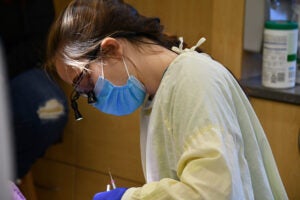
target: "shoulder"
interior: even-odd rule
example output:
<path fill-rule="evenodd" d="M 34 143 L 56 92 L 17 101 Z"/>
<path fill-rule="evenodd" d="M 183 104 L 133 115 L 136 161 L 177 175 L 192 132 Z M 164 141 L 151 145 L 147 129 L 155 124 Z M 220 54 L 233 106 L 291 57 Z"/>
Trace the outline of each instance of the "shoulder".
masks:
<path fill-rule="evenodd" d="M 168 69 L 166 73 L 163 81 L 171 83 L 192 84 L 197 84 L 198 86 L 203 85 L 201 86 L 210 84 L 214 82 L 222 82 L 229 78 L 229 79 L 233 78 L 227 69 L 223 65 L 218 62 L 214 60 L 208 55 L 203 53 L 192 52 L 188 52 L 179 55 L 171 64 Z"/>
<path fill-rule="evenodd" d="M 156 95 L 157 99 L 163 99 L 164 102 L 178 102 L 178 100 L 183 101 L 187 104 L 192 104 L 199 103 L 199 101 L 206 102 L 219 101 L 221 99 L 231 99 L 231 90 L 239 89 L 235 79 L 227 69 L 221 64 L 205 54 L 190 52 L 179 55 L 172 63 L 165 74 L 162 80 Z"/>

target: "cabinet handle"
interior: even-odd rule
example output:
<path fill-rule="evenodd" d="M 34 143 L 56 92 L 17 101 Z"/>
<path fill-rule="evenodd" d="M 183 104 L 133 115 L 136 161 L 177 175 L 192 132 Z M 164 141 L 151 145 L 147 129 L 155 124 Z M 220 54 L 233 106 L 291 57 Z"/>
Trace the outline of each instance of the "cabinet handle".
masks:
<path fill-rule="evenodd" d="M 48 186 L 43 184 L 35 183 L 34 182 L 35 187 L 36 187 L 43 190 L 52 191 L 53 192 L 58 191 L 61 189 L 59 187 L 55 186 Z"/>

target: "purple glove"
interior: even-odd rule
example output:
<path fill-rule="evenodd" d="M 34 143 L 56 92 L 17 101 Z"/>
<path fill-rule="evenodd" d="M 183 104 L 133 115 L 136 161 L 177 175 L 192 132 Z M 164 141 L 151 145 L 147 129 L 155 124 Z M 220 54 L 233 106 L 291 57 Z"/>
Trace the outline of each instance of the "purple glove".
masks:
<path fill-rule="evenodd" d="M 26 200 L 26 199 L 20 191 L 18 187 L 13 183 L 11 182 L 12 197 L 14 197 L 11 199 L 16 200 Z"/>
<path fill-rule="evenodd" d="M 125 192 L 126 192 L 127 188 L 116 188 L 116 189 L 109 191 L 105 192 L 101 192 L 94 195 L 93 200 L 121 200 L 122 197 Z"/>

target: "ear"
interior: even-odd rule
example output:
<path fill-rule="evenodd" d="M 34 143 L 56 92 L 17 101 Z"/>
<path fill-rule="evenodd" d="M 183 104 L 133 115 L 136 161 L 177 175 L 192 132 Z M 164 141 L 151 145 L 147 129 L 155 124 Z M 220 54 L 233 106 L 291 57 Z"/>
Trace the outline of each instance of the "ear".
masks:
<path fill-rule="evenodd" d="M 113 56 L 117 58 L 121 58 L 123 54 L 123 50 L 121 45 L 119 41 L 114 38 L 110 37 L 108 37 L 104 39 L 103 40 L 101 43 L 101 47 L 100 47 L 103 53 L 109 55 Z"/>

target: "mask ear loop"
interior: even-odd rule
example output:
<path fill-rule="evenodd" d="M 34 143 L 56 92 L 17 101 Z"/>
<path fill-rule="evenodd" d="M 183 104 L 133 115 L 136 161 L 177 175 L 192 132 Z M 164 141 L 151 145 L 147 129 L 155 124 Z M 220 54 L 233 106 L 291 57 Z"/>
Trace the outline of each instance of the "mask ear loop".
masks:
<path fill-rule="evenodd" d="M 104 80 L 104 65 L 103 58 L 100 58 L 101 71 L 101 75 L 99 76 L 103 77 Z M 100 42 L 99 46 L 100 50 L 100 55 L 102 55 L 102 47 Z"/>
<path fill-rule="evenodd" d="M 104 64 L 102 58 L 100 62 L 101 68 L 101 75 L 103 78 L 104 80 L 104 71 L 103 67 L 104 69 Z"/>
<path fill-rule="evenodd" d="M 123 56 L 122 55 L 122 60 L 124 64 L 126 71 L 126 72 L 128 76 L 129 79 L 130 77 L 130 76 L 127 65 Z"/>

